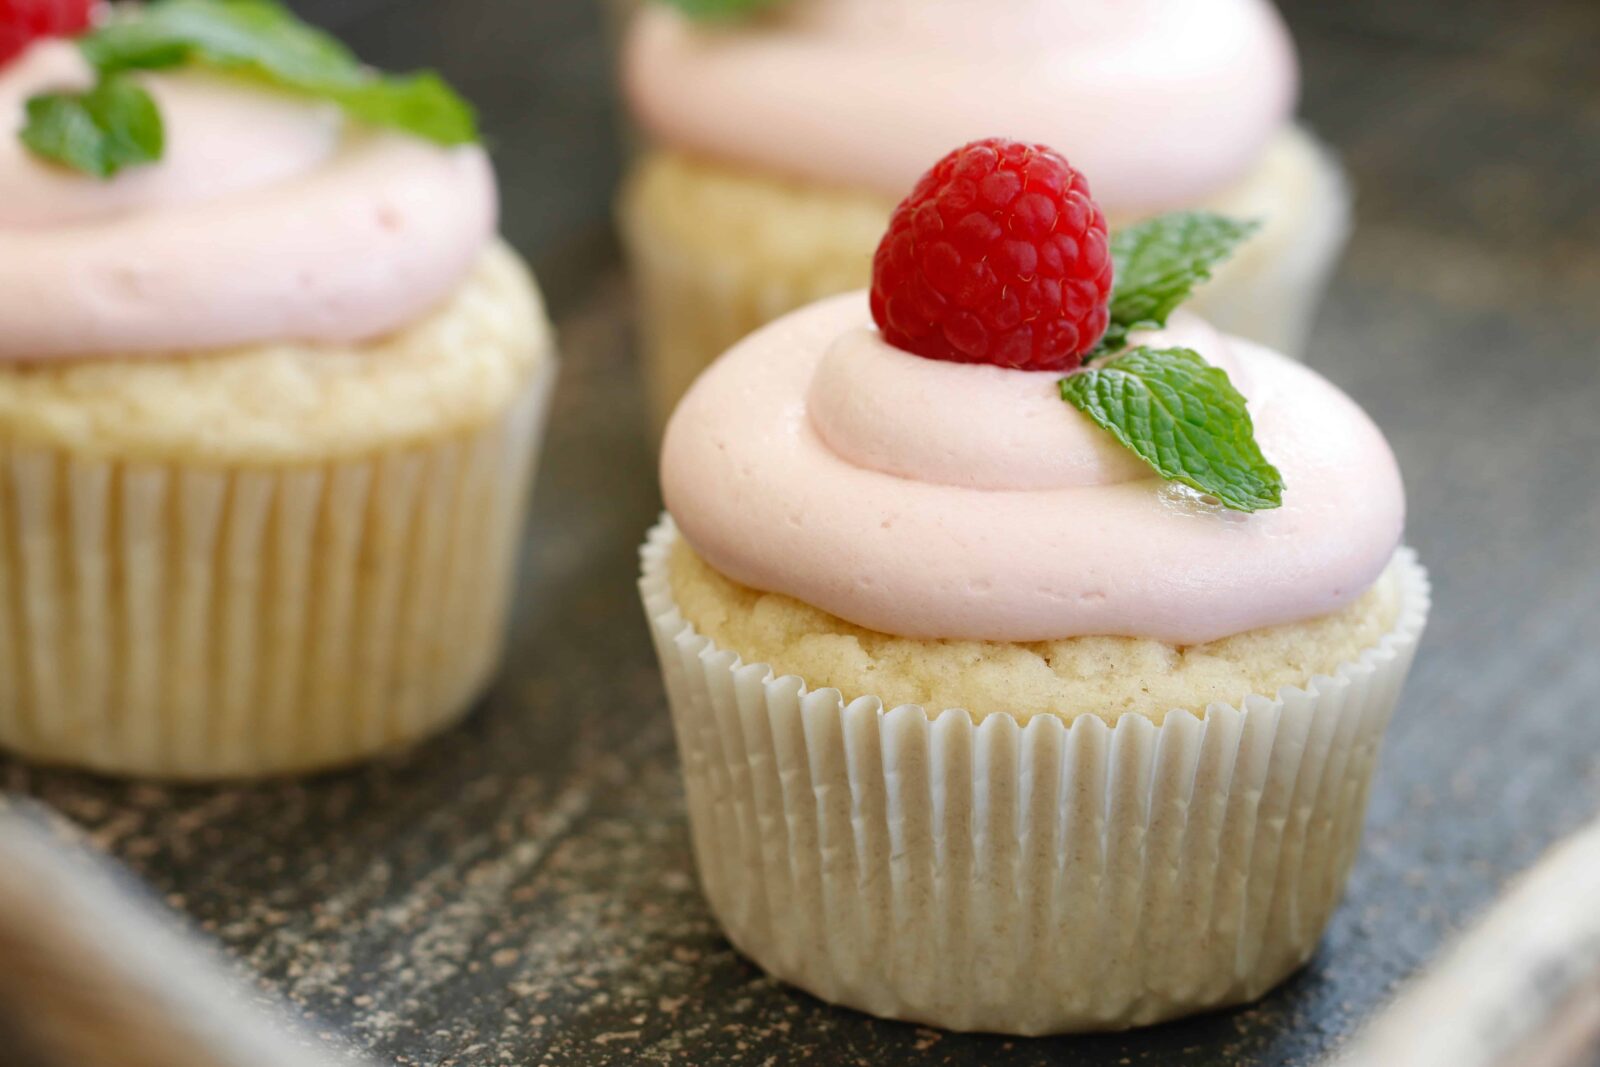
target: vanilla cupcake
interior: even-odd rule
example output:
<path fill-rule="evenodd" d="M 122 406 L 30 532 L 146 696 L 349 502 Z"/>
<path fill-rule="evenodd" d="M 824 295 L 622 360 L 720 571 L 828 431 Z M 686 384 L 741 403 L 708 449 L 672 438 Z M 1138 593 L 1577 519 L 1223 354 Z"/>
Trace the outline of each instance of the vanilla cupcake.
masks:
<path fill-rule="evenodd" d="M 993 133 L 1050 143 L 1094 178 L 1101 203 L 1118 226 L 1176 209 L 1207 209 L 1265 223 L 1259 239 L 1196 297 L 1196 306 L 1221 328 L 1297 356 L 1349 227 L 1349 192 L 1333 158 L 1294 119 L 1297 65 L 1288 33 L 1268 0 L 1224 0 L 1203 4 L 1155 0 L 779 0 L 741 18 L 697 21 L 662 0 L 643 4 L 624 39 L 622 68 L 629 109 L 649 144 L 622 193 L 620 218 L 642 298 L 641 331 L 646 370 L 660 421 L 710 359 L 759 325 L 815 299 L 866 285 L 872 251 L 891 209 L 927 163 L 950 145 Z"/>
<path fill-rule="evenodd" d="M 1396 461 L 1380 432 L 1350 399 L 1299 363 L 1167 307 L 1150 318 L 1151 279 L 1197 278 L 1198 243 L 1182 224 L 1119 254 L 1115 295 L 1095 308 L 1060 290 L 1101 290 L 1103 226 L 1074 175 L 1065 195 L 1037 149 L 978 145 L 951 156 L 897 212 L 877 259 L 873 292 L 832 297 L 769 324 L 712 364 L 673 414 L 662 445 L 662 487 L 670 514 L 645 542 L 641 586 L 683 758 L 694 851 L 709 904 L 734 944 L 772 974 L 827 1000 L 877 1014 L 956 1029 L 1032 1034 L 1135 1026 L 1258 997 L 1309 958 L 1337 902 L 1356 849 L 1376 756 L 1429 609 L 1427 577 L 1401 541 L 1405 501 Z M 1056 301 L 1046 312 L 975 339 L 971 319 L 991 324 L 1016 288 L 951 311 L 936 300 L 964 262 L 1031 261 L 1014 239 L 1039 245 L 1034 281 L 1016 281 L 1024 307 Z M 1006 193 L 980 208 L 997 248 L 975 245 L 963 180 Z M 1027 229 L 1043 212 L 1036 193 L 1079 222 Z M 1064 231 L 1081 254 L 1046 263 Z M 937 221 L 954 204 L 960 232 Z"/>
<path fill-rule="evenodd" d="M 279 774 L 336 766 L 416 742 L 463 716 L 497 670 L 526 495 L 555 367 L 551 330 L 528 270 L 496 236 L 496 184 L 486 154 L 470 137 L 470 114 L 434 79 L 379 80 L 331 42 L 284 15 L 250 80 L 181 35 L 200 18 L 247 35 L 221 3 L 174 0 L 120 16 L 81 46 L 41 41 L 0 70 L 0 116 L 12 117 L 0 146 L 0 746 L 27 757 L 114 773 L 190 779 Z M 139 127 L 113 129 L 115 142 L 62 144 L 50 131 L 48 107 L 73 108 L 110 82 L 138 94 L 165 134 L 138 150 Z M 188 58 L 158 74 L 113 74 L 103 56 L 143 34 L 177 36 Z M 302 74 L 315 62 L 346 110 L 272 65 L 274 48 L 295 39 Z"/>

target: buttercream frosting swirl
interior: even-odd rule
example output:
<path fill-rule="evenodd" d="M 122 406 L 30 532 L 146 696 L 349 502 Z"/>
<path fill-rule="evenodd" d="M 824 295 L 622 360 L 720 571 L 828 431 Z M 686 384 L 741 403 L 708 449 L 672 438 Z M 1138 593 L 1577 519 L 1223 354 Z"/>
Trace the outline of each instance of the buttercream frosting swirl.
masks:
<path fill-rule="evenodd" d="M 1190 346 L 1224 369 L 1249 400 L 1258 440 L 1287 482 L 1282 508 L 1248 514 L 1232 512 L 1158 476 L 1058 396 L 1060 374 L 926 360 L 891 347 L 873 330 L 864 293 L 824 300 L 767 326 L 727 353 L 700 378 L 672 417 L 663 446 L 662 483 L 668 507 L 687 541 L 718 571 L 754 588 L 793 596 L 860 626 L 905 637 L 1033 641 L 1105 634 L 1192 644 L 1326 614 L 1351 602 L 1376 581 L 1398 546 L 1404 519 L 1404 490 L 1393 454 L 1372 421 L 1336 387 L 1301 365 L 1180 314 L 1167 331 L 1135 336 L 1141 343 Z"/>
<path fill-rule="evenodd" d="M 1293 112 L 1299 74 L 1291 40 L 1269 0 L 813 0 L 792 0 L 763 17 L 729 25 L 696 23 L 664 3 L 647 3 L 630 28 L 624 51 L 624 83 L 633 112 L 648 132 L 668 145 L 800 178 L 903 196 L 931 163 L 957 145 L 991 135 L 1050 144 L 1093 178 L 1097 198 L 1111 214 L 1142 213 L 1194 203 L 1242 178 Z"/>
<path fill-rule="evenodd" d="M 141 76 L 163 112 L 167 146 L 163 159 L 102 181 L 38 160 L 18 140 L 27 98 L 39 92 L 87 87 L 92 75 L 72 44 L 48 40 L 0 70 L 0 353 L 0 360 L 38 360 L 196 351 L 267 341 L 360 341 L 399 328 L 428 312 L 465 278 L 496 229 L 497 199 L 492 170 L 481 147 L 441 148 L 398 133 L 365 129 L 345 121 L 334 107 L 234 80 L 185 71 Z"/>

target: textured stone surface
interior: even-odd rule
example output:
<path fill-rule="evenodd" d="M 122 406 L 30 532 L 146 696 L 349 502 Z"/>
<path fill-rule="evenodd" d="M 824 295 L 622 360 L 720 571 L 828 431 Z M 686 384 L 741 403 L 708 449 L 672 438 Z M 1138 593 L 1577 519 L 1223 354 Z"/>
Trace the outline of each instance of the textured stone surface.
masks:
<path fill-rule="evenodd" d="M 585 2 L 331 0 L 305 6 L 382 64 L 439 63 L 483 103 L 505 175 L 508 230 L 537 259 L 560 315 L 567 362 L 536 498 L 508 670 L 468 725 L 401 761 L 307 782 L 212 790 L 120 785 L 0 761 L 0 786 L 48 802 L 130 866 L 339 1041 L 394 1063 L 485 1066 L 553 1064 L 1307 1064 L 1317 1062 L 1540 851 L 1600 807 L 1600 737 L 1587 698 L 1600 683 L 1600 418 L 1600 159 L 1600 91 L 1592 67 L 1600 10 L 1591 0 L 1557 0 L 1512 11 L 1494 0 L 1297 0 L 1287 5 L 1308 58 L 1307 110 L 1320 132 L 1342 147 L 1361 193 L 1362 225 L 1312 347 L 1311 360 L 1359 399 L 1389 432 L 1409 479 L 1412 540 L 1435 573 L 1437 611 L 1378 774 L 1365 848 L 1322 952 L 1300 976 L 1255 1007 L 1126 1035 L 1034 1041 L 946 1035 L 842 1012 L 772 984 L 720 939 L 694 887 L 671 735 L 633 586 L 636 545 L 659 506 L 632 367 L 625 287 L 605 237 L 606 198 L 616 161 L 596 12 Z"/>

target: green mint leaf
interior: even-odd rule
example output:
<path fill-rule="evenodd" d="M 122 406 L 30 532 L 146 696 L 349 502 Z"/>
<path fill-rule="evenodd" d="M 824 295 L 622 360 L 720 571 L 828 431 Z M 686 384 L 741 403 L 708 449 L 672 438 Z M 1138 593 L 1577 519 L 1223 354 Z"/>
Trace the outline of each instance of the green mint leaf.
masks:
<path fill-rule="evenodd" d="M 355 57 L 336 39 L 299 21 L 292 13 L 273 0 L 157 0 L 149 6 L 120 14 L 104 27 L 80 39 L 79 46 L 86 58 L 101 72 L 172 67 L 198 60 L 220 68 L 243 70 L 294 84 L 353 78 L 361 69 Z"/>
<path fill-rule="evenodd" d="M 666 0 L 670 5 L 679 9 L 692 18 L 707 20 L 726 20 L 751 14 L 777 5 L 783 0 Z"/>
<path fill-rule="evenodd" d="M 426 71 L 414 74 L 373 79 L 347 89 L 330 90 L 327 95 L 352 116 L 368 124 L 402 129 L 418 137 L 443 145 L 465 144 L 478 140 L 476 116 L 472 108 L 434 72 Z"/>
<path fill-rule="evenodd" d="M 146 91 L 124 77 L 105 78 L 87 92 L 60 92 L 37 95 L 26 101 L 26 123 L 19 137 L 36 156 L 105 180 L 126 167 L 160 159 L 164 145 L 164 127 L 156 104 Z"/>
<path fill-rule="evenodd" d="M 1213 267 L 1229 257 L 1241 242 L 1255 232 L 1260 224 L 1204 212 L 1187 212 L 1161 216 L 1112 234 L 1111 246 L 1115 267 L 1115 281 L 1110 310 L 1111 324 L 1097 351 L 1115 351 L 1125 345 L 1129 331 L 1164 327 L 1170 314 L 1189 297 L 1196 286 L 1210 278 Z"/>
<path fill-rule="evenodd" d="M 84 55 L 103 74 L 136 69 L 158 69 L 193 63 L 256 79 L 276 87 L 331 101 L 362 122 L 394 128 L 447 146 L 477 140 L 477 122 L 472 108 L 437 75 L 430 72 L 390 77 L 366 68 L 335 38 L 304 23 L 275 0 L 158 0 L 145 8 L 115 20 L 79 41 Z"/>
<path fill-rule="evenodd" d="M 1167 479 L 1177 481 L 1220 501 L 1228 509 L 1250 512 L 1280 507 L 1284 486 L 1281 474 L 1261 453 L 1245 400 L 1222 369 L 1209 365 L 1198 353 L 1186 348 L 1154 349 L 1142 346 L 1098 366 L 1061 379 L 1061 395 Z"/>

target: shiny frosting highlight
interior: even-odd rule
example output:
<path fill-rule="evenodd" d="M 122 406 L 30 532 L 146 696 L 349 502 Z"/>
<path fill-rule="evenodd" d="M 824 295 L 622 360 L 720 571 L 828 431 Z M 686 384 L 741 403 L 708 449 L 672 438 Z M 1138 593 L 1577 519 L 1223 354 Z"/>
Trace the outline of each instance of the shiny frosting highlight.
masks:
<path fill-rule="evenodd" d="M 640 124 L 663 144 L 798 178 L 904 196 L 927 166 L 955 146 L 985 135 L 1049 143 L 1092 177 L 1097 199 L 1113 214 L 1141 213 L 1190 204 L 1241 179 L 1292 113 L 1298 86 L 1298 67 L 1288 32 L 1269 0 L 791 0 L 765 16 L 731 24 L 697 23 L 663 3 L 647 3 L 630 27 L 623 60 L 626 95 Z"/>
<path fill-rule="evenodd" d="M 1189 345 L 1226 370 L 1249 400 L 1259 442 L 1288 484 L 1282 508 L 1247 515 L 1228 511 L 1157 475 L 1058 397 L 1059 374 L 931 361 L 888 347 L 872 327 L 864 293 L 824 301 L 769 325 L 727 353 L 701 377 L 672 417 L 663 446 L 662 483 L 669 510 L 689 543 L 717 570 L 753 588 L 790 595 L 865 628 L 907 637 L 1032 641 L 1111 633 L 1188 645 L 1329 613 L 1349 604 L 1376 581 L 1400 542 L 1405 498 L 1397 463 L 1379 430 L 1347 396 L 1305 367 L 1180 314 L 1169 330 L 1139 337 L 1144 343 Z"/>
<path fill-rule="evenodd" d="M 266 341 L 359 342 L 405 325 L 431 310 L 466 277 L 496 228 L 497 196 L 491 166 L 480 147 L 445 149 L 396 133 L 354 128 L 331 106 L 191 71 L 141 78 L 159 102 L 166 123 L 167 149 L 162 161 L 102 181 L 36 159 L 17 140 L 27 98 L 42 91 L 86 87 L 91 75 L 72 44 L 40 42 L 0 73 L 0 359 L 17 361 L 198 351 Z"/>

